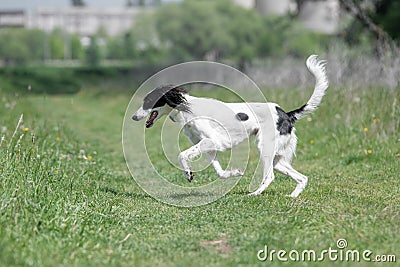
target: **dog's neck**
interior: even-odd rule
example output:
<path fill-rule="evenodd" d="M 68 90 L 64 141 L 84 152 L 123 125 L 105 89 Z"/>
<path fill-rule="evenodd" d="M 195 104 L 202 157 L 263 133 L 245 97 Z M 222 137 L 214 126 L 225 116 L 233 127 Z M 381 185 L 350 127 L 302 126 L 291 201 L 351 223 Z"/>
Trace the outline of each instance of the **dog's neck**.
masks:
<path fill-rule="evenodd" d="M 169 117 L 173 122 L 178 123 L 182 126 L 186 124 L 186 120 L 184 114 L 182 113 L 185 113 L 176 109 L 174 109 L 170 112 Z M 184 94 L 185 99 L 188 101 L 196 97 L 193 97 L 188 94 Z"/>

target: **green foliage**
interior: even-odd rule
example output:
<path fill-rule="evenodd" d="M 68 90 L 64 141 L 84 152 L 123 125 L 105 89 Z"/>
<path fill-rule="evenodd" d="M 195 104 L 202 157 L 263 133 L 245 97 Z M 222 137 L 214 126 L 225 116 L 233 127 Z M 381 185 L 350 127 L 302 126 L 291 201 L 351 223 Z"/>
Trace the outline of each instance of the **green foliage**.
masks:
<path fill-rule="evenodd" d="M 303 58 L 308 55 L 313 54 L 318 54 L 322 53 L 327 50 L 330 42 L 330 37 L 322 34 L 313 33 L 306 30 L 299 25 L 294 23 L 284 34 L 285 38 L 284 43 L 285 48 L 285 53 L 299 58 Z"/>
<path fill-rule="evenodd" d="M 212 55 L 214 60 L 229 59 L 233 60 L 239 64 L 250 63 L 256 58 L 267 56 L 285 55 L 290 54 L 301 57 L 308 55 L 310 51 L 315 53 L 325 47 L 328 42 L 328 37 L 308 32 L 292 19 L 286 16 L 278 17 L 269 16 L 263 17 L 253 10 L 247 10 L 228 1 L 188 1 L 174 5 L 168 5 L 161 8 L 153 15 L 160 40 L 167 46 L 173 56 L 179 60 L 190 59 L 202 60 Z"/>
<path fill-rule="evenodd" d="M 99 45 L 99 40 L 97 36 L 93 36 L 90 41 L 90 43 L 87 49 L 86 50 L 86 59 L 85 57 L 86 63 L 90 66 L 97 66 L 99 65 L 101 61 L 103 56 Z"/>
<path fill-rule="evenodd" d="M 174 57 L 180 60 L 195 59 L 203 59 L 207 52 L 214 51 L 218 54 L 225 54 L 231 45 L 233 40 L 229 37 L 225 27 L 226 25 L 224 19 L 215 7 L 217 3 L 206 1 L 186 1 L 181 4 L 169 5 L 160 8 L 154 16 L 156 20 L 156 25 L 161 41 L 168 45 Z"/>
<path fill-rule="evenodd" d="M 92 66 L 70 67 L 16 67 L 0 68 L 0 87 L 4 92 L 11 93 L 16 92 L 24 94 L 72 94 L 84 90 L 95 91 L 99 94 L 108 93 L 125 92 L 134 90 L 144 81 L 153 74 L 167 67 L 167 65 L 159 64 L 155 64 L 151 62 L 137 62 L 137 64 L 130 63 L 126 65 L 114 66 Z"/>
<path fill-rule="evenodd" d="M 75 34 L 68 37 L 70 38 L 71 54 L 71 59 L 75 59 L 80 60 L 84 58 L 84 50 L 79 36 Z"/>
<path fill-rule="evenodd" d="M 253 10 L 246 10 L 241 7 L 222 0 L 216 7 L 219 13 L 218 16 L 221 17 L 224 21 L 222 30 L 226 31 L 231 40 L 229 40 L 230 44 L 227 48 L 227 53 L 229 57 L 239 62 L 250 62 L 257 57 L 259 52 L 258 50 L 259 36 L 264 32 L 263 18 Z"/>
<path fill-rule="evenodd" d="M 368 18 L 370 20 L 385 32 L 393 39 L 398 42 L 400 38 L 400 32 L 397 26 L 400 22 L 400 2 L 396 0 L 382 0 L 378 1 L 358 0 L 354 3 L 359 6 L 362 11 Z M 353 18 L 352 20 L 344 30 L 342 34 L 344 40 L 353 46 L 356 45 L 364 48 L 368 46 L 374 46 L 376 43 L 376 33 L 372 33 L 359 19 Z"/>
<path fill-rule="evenodd" d="M 39 30 L 31 29 L 0 29 L 0 39 L 5 41 L 0 42 L 0 60 L 2 60 L 5 65 L 18 65 L 35 64 L 48 60 L 57 59 L 55 60 L 70 59 L 82 59 L 83 57 L 84 50 L 78 35 L 71 35 L 60 29 L 56 29 L 49 34 Z M 70 50 L 69 52 L 66 48 Z"/>
<path fill-rule="evenodd" d="M 132 33 L 130 32 L 125 33 L 125 34 L 117 36 L 113 38 L 107 38 L 106 47 L 106 57 L 109 59 L 131 60 L 136 58 L 137 54 L 136 44 L 135 39 Z"/>
<path fill-rule="evenodd" d="M 59 59 L 64 59 L 65 55 L 65 39 L 63 31 L 60 29 L 56 29 L 51 32 L 51 33 L 49 37 L 50 47 L 51 59 L 56 59 L 61 60 Z"/>
<path fill-rule="evenodd" d="M 139 62 L 147 64 L 168 64 L 188 60 L 210 60 L 230 62 L 242 68 L 257 59 L 262 59 L 268 57 L 280 57 L 289 55 L 303 58 L 312 53 L 317 53 L 328 49 L 329 44 L 332 40 L 341 42 L 342 36 L 353 46 L 358 44 L 365 52 L 372 42 L 371 38 L 361 30 L 361 25 L 353 23 L 341 37 L 333 37 L 312 33 L 304 29 L 295 18 L 287 16 L 262 16 L 254 10 L 248 10 L 234 4 L 228 0 L 217 1 L 205 0 L 188 0 L 177 3 L 162 5 L 150 10 L 144 10 L 135 21 L 130 30 L 116 36 L 109 36 L 102 27 L 87 48 L 82 46 L 79 36 L 57 29 L 50 33 L 45 33 L 38 30 L 16 29 L 0 29 L 0 39 L 8 42 L 0 42 L 0 58 L 5 65 L 16 65 L 38 63 L 42 63 L 46 60 L 79 60 L 89 66 L 98 66 L 104 63 L 103 59 L 124 61 L 136 64 Z M 377 9 L 375 19 L 387 27 L 394 27 L 397 16 L 396 8 L 385 8 Z M 391 3 L 390 7 L 397 4 L 388 0 L 382 2 Z"/>
<path fill-rule="evenodd" d="M 0 43 L 0 57 L 6 65 L 20 64 L 24 64 L 30 61 L 38 61 L 43 59 L 44 49 L 44 39 L 45 34 L 41 31 L 37 30 L 15 29 L 0 29 L 0 40 L 2 40 Z"/>
<path fill-rule="evenodd" d="M 166 45 L 160 41 L 159 32 L 156 26 L 155 12 L 147 12 L 140 14 L 134 26 L 129 33 L 136 39 L 135 46 L 136 50 L 135 52 L 137 56 L 136 60 L 147 63 L 158 64 L 165 62 L 175 62 L 176 58 L 170 50 L 167 43 Z"/>
<path fill-rule="evenodd" d="M 14 91 L 26 93 L 30 92 L 37 93 L 59 94 L 63 93 L 64 94 L 77 93 L 80 89 L 80 85 L 74 78 L 71 71 L 64 69 L 40 68 L 23 68 L 5 68 L 0 70 L 0 83 L 2 88 L 6 91 L 10 92 Z"/>
<path fill-rule="evenodd" d="M 393 39 L 400 40 L 400 31 L 398 25 L 400 25 L 400 2 L 396 0 L 382 0 L 380 1 L 376 1 L 376 8 L 375 12 L 372 16 L 373 20 L 385 30 Z"/>

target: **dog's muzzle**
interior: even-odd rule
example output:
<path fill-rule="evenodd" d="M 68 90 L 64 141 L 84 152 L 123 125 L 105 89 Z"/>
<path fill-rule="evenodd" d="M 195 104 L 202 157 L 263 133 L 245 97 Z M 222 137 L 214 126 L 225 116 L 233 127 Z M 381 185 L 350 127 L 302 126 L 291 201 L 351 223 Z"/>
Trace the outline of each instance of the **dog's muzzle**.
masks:
<path fill-rule="evenodd" d="M 149 114 L 151 110 L 150 109 L 148 110 L 144 110 L 143 107 L 140 107 L 134 114 L 132 117 L 132 120 L 137 121 L 139 121 L 143 119 Z"/>

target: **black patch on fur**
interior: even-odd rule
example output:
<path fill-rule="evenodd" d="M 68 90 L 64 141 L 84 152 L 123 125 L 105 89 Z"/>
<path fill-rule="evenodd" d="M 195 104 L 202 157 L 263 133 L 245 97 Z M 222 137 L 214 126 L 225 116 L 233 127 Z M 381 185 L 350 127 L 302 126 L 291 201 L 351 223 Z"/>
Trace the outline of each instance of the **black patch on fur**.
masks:
<path fill-rule="evenodd" d="M 294 123 L 296 121 L 297 121 L 296 115 L 299 114 L 303 113 L 305 108 L 308 105 L 306 104 L 305 104 L 299 108 L 289 112 L 287 114 L 289 117 L 291 122 Z"/>
<path fill-rule="evenodd" d="M 162 86 L 158 87 L 152 91 L 144 97 L 143 109 L 151 109 L 164 106 L 166 104 L 173 108 L 181 111 L 190 112 L 189 106 L 183 94 L 187 93 L 183 88 L 172 85 Z"/>
<path fill-rule="evenodd" d="M 278 115 L 277 128 L 280 134 L 281 135 L 285 135 L 290 134 L 293 128 L 294 121 L 292 120 L 291 116 L 284 111 L 279 107 L 276 107 L 276 110 Z"/>
<path fill-rule="evenodd" d="M 243 113 L 237 113 L 236 115 L 236 119 L 240 120 L 241 121 L 246 121 L 250 118 L 249 117 L 247 114 Z"/>

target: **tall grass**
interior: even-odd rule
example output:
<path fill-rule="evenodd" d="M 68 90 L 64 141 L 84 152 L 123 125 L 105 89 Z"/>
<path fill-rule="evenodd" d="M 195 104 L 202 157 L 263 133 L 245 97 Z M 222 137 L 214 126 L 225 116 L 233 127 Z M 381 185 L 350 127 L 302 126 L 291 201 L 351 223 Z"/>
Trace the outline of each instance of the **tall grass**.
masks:
<path fill-rule="evenodd" d="M 356 49 L 350 49 L 342 47 L 339 43 L 331 47 L 326 54 L 319 55 L 321 59 L 325 59 L 328 63 L 327 67 L 329 79 L 331 86 L 345 88 L 346 91 L 359 88 L 377 87 L 386 88 L 391 90 L 398 89 L 400 85 L 400 50 L 396 50 L 388 54 L 383 58 L 379 58 L 366 55 L 365 51 L 360 51 Z M 258 85 L 271 88 L 308 87 L 312 84 L 310 80 L 310 76 L 305 66 L 305 59 L 287 57 L 279 61 L 275 59 L 259 62 L 249 69 L 249 76 L 253 78 Z"/>

